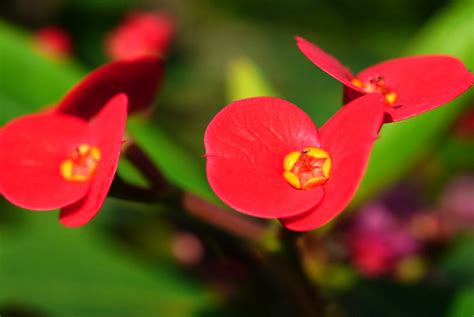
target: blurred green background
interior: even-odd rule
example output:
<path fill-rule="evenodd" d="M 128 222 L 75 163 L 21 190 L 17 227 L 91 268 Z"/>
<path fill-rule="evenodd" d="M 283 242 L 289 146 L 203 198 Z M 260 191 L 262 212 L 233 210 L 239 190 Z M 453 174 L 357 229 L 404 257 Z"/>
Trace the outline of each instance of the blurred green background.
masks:
<path fill-rule="evenodd" d="M 20 210 L 0 199 L 0 315 L 5 316 L 297 316 L 294 300 L 286 284 L 280 281 L 286 270 L 278 265 L 281 250 L 268 239 L 242 239 L 186 211 L 181 202 L 181 190 L 218 204 L 205 179 L 203 135 L 208 122 L 227 102 L 250 96 L 273 95 L 286 99 L 303 108 L 320 126 L 341 106 L 342 94 L 340 84 L 312 65 L 296 48 L 294 36 L 301 35 L 316 43 L 339 58 L 355 72 L 386 59 L 419 53 L 450 54 L 462 59 L 471 71 L 474 67 L 474 0 L 387 0 L 383 1 L 315 0 L 214 0 L 139 0 L 8 0 L 0 2 L 0 123 L 55 103 L 88 71 L 106 62 L 103 39 L 130 10 L 165 11 L 176 18 L 177 32 L 168 58 L 165 82 L 157 97 L 153 118 L 133 118 L 129 125 L 129 133 L 160 169 L 169 182 L 181 189 L 172 203 L 141 204 L 109 198 L 99 216 L 85 228 L 65 229 L 57 222 L 57 212 L 37 213 Z M 372 278 L 359 273 L 343 255 L 337 263 L 328 264 L 302 249 L 311 283 L 330 300 L 325 314 L 332 316 L 467 316 L 474 314 L 474 251 L 472 226 L 441 243 L 431 244 L 419 252 L 426 266 L 423 276 L 407 283 L 388 275 Z M 448 105 L 410 120 L 385 126 L 371 158 L 369 169 L 351 210 L 357 211 L 373 201 L 379 201 L 401 183 L 416 186 L 417 207 L 413 211 L 437 209 L 446 186 L 458 176 L 472 177 L 474 170 L 474 143 L 471 135 L 456 134 L 459 121 L 474 104 L 472 91 Z M 53 61 L 36 54 L 30 40 L 32 32 L 48 25 L 59 25 L 72 35 L 75 56 L 67 61 Z M 348 212 L 342 222 L 308 234 L 307 241 L 324 233 L 325 248 L 340 237 L 356 212 Z M 124 159 L 118 173 L 126 180 L 142 183 Z M 310 276 L 318 265 L 329 266 L 325 279 Z M 271 236 L 274 225 L 270 223 L 268 231 Z"/>

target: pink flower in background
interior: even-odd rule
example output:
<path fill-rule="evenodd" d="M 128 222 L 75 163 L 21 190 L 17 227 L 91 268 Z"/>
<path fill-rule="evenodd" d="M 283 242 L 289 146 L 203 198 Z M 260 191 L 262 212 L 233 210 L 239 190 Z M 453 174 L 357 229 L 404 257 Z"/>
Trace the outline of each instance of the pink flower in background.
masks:
<path fill-rule="evenodd" d="M 404 224 L 398 219 L 383 205 L 369 205 L 361 210 L 355 217 L 349 228 L 346 240 L 354 266 L 365 276 L 370 277 L 376 277 L 387 273 L 394 269 L 399 261 L 417 252 L 420 247 L 419 243 Z"/>
<path fill-rule="evenodd" d="M 352 262 L 353 264 L 361 274 L 367 277 L 376 277 L 384 274 L 388 272 L 393 268 L 394 258 L 390 249 L 386 247 L 385 243 L 376 236 L 366 236 L 362 235 L 356 237 L 350 244 Z"/>
<path fill-rule="evenodd" d="M 123 22 L 114 30 L 110 33 L 106 40 L 106 53 L 113 59 L 131 59 L 143 56 L 159 56 L 163 58 L 167 55 L 169 49 L 175 32 L 175 22 L 170 16 L 165 13 L 137 12 L 139 11 L 128 14 Z"/>
<path fill-rule="evenodd" d="M 474 227 L 474 175 L 464 175 L 466 176 L 461 176 L 453 180 L 446 188 L 441 200 L 441 207 L 443 208 L 443 212 L 447 219 L 457 227 Z"/>
<path fill-rule="evenodd" d="M 410 222 L 410 230 L 418 239 L 428 243 L 443 243 L 453 238 L 455 231 L 452 220 L 446 215 L 438 210 L 434 210 L 428 211 L 420 210 L 411 217 Z"/>

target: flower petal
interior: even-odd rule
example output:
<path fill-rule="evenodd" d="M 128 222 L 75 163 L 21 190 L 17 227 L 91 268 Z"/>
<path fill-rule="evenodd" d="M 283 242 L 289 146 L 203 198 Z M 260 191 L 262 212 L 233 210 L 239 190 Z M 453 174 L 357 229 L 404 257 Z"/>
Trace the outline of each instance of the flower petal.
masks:
<path fill-rule="evenodd" d="M 79 118 L 60 114 L 35 114 L 21 117 L 6 124 L 0 131 L 0 186 L 3 196 L 12 203 L 20 207 L 33 210 L 52 210 L 73 203 L 85 195 L 90 185 L 88 182 L 82 183 L 68 182 L 60 174 L 60 165 L 78 145 L 88 142 L 87 137 L 87 123 Z"/>
<path fill-rule="evenodd" d="M 330 221 L 345 209 L 351 200 L 360 182 L 366 168 L 371 149 L 383 121 L 385 103 L 382 94 L 369 94 L 354 101 L 339 110 L 320 130 L 322 147 L 329 152 L 332 159 L 331 177 L 324 186 L 325 194 L 324 198 L 320 204 L 307 213 L 290 218 L 280 219 L 286 228 L 297 231 L 304 231 L 313 229 L 323 225 Z"/>
<path fill-rule="evenodd" d="M 162 60 L 156 57 L 147 56 L 138 58 L 131 60 L 113 62 L 105 65 L 92 72 L 70 91 L 60 103 L 55 111 L 81 117 L 85 119 L 89 119 L 96 115 L 111 98 L 119 93 L 126 93 L 129 99 L 129 106 L 128 108 L 130 113 L 142 110 L 151 105 L 154 99 L 157 89 L 161 82 L 164 68 Z"/>
<path fill-rule="evenodd" d="M 382 76 L 387 86 L 391 88 L 397 95 L 395 106 L 387 107 L 387 111 L 394 121 L 399 121 L 419 114 L 430 110 L 449 102 L 467 90 L 474 82 L 474 75 L 469 72 L 461 61 L 455 58 L 447 56 L 418 56 L 395 59 L 378 64 L 363 70 L 358 76 L 362 81 L 366 81 L 370 78 L 376 76 Z"/>
<path fill-rule="evenodd" d="M 176 24 L 173 18 L 164 12 L 159 13 L 155 13 L 136 11 L 128 14 L 123 22 L 114 30 L 109 34 L 106 40 L 106 51 L 109 56 L 114 59 L 129 59 L 138 57 L 151 55 L 155 56 L 166 57 L 175 33 Z"/>
<path fill-rule="evenodd" d="M 310 190 L 297 190 L 287 183 L 282 176 L 283 170 L 283 159 L 289 152 L 302 149 L 308 146 L 314 146 L 318 147 L 320 143 L 317 128 L 309 117 L 300 109 L 291 103 L 277 98 L 267 97 L 261 97 L 242 100 L 232 103 L 219 112 L 210 123 L 205 134 L 205 141 L 207 164 L 207 174 L 210 185 L 216 194 L 227 204 L 240 212 L 260 217 L 268 218 L 294 215 L 305 211 L 315 206 L 321 199 L 324 191 L 320 188 Z"/>
<path fill-rule="evenodd" d="M 89 191 L 85 197 L 79 201 L 62 209 L 60 216 L 61 223 L 67 226 L 72 227 L 80 226 L 89 222 L 98 212 L 102 206 L 112 183 L 118 164 L 121 146 L 123 142 L 125 128 L 127 116 L 127 96 L 124 94 L 119 94 L 113 98 L 108 102 L 97 116 L 93 118 L 88 127 L 92 142 L 101 150 L 101 158 L 94 178 Z"/>
<path fill-rule="evenodd" d="M 343 65 L 335 58 L 314 44 L 305 39 L 300 37 L 296 37 L 298 47 L 303 54 L 314 64 L 322 70 L 331 76 L 339 81 L 346 86 L 351 88 L 357 91 L 363 91 L 355 85 L 353 85 L 351 81 L 356 77 Z"/>

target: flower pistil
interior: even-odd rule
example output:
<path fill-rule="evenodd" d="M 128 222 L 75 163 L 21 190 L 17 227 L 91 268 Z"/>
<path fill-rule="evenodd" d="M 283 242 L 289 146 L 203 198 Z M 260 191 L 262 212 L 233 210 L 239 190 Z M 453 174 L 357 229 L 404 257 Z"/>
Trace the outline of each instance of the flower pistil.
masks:
<path fill-rule="evenodd" d="M 331 158 L 327 152 L 319 148 L 310 146 L 305 148 L 301 151 L 293 151 L 287 154 L 284 159 L 283 164 L 284 169 L 283 176 L 287 182 L 297 189 L 310 189 L 323 184 L 327 181 L 330 176 L 331 164 Z"/>
<path fill-rule="evenodd" d="M 96 147 L 88 144 L 81 144 L 76 148 L 69 154 L 68 158 L 63 161 L 60 166 L 60 172 L 63 178 L 68 181 L 75 182 L 84 182 L 88 181 L 92 178 L 95 173 L 98 164 L 101 158 L 101 154 L 100 150 Z"/>
<path fill-rule="evenodd" d="M 368 93 L 373 93 L 375 92 L 382 93 L 385 97 L 386 102 L 391 106 L 394 104 L 397 98 L 397 94 L 386 85 L 385 80 L 382 76 L 378 75 L 370 78 L 367 82 L 365 82 L 355 77 L 351 82 L 356 86 L 362 89 Z"/>

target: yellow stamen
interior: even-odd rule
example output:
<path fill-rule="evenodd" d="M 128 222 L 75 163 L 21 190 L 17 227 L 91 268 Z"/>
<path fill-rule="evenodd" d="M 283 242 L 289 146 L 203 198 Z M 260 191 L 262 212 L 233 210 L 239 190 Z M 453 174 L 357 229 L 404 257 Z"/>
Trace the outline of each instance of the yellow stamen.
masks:
<path fill-rule="evenodd" d="M 283 174 L 284 177 L 286 181 L 294 187 L 298 189 L 302 188 L 301 187 L 300 181 L 298 177 L 294 174 L 292 172 L 286 171 Z"/>
<path fill-rule="evenodd" d="M 385 94 L 385 98 L 387 102 L 391 105 L 393 105 L 395 102 L 397 98 L 397 94 L 395 92 L 392 92 Z"/>
<path fill-rule="evenodd" d="M 329 179 L 332 162 L 328 152 L 320 148 L 314 147 L 307 147 L 300 151 L 292 151 L 286 155 L 283 161 L 283 165 L 284 169 L 283 176 L 286 181 L 296 189 L 310 189 L 324 184 Z"/>
<path fill-rule="evenodd" d="M 316 158 L 328 158 L 329 156 L 329 154 L 325 151 L 319 148 L 313 147 L 305 147 L 307 148 L 303 149 L 303 153 L 304 153 L 309 156 Z"/>
<path fill-rule="evenodd" d="M 290 152 L 287 156 L 285 156 L 283 164 L 284 166 L 284 170 L 286 171 L 290 171 L 294 166 L 296 162 L 297 162 L 301 155 L 301 152 L 299 151 L 292 151 L 294 152 Z"/>
<path fill-rule="evenodd" d="M 383 94 L 388 105 L 393 105 L 397 99 L 397 95 L 391 88 L 386 85 L 384 77 L 378 75 L 368 79 L 366 83 L 357 78 L 352 79 L 351 83 L 360 88 L 364 90 L 365 92 L 370 93 L 378 92 Z"/>
<path fill-rule="evenodd" d="M 365 86 L 365 84 L 360 80 L 356 78 L 355 78 L 351 80 L 351 83 L 360 88 L 364 88 Z"/>
<path fill-rule="evenodd" d="M 72 182 L 82 182 L 89 181 L 94 175 L 98 164 L 101 158 L 101 152 L 97 147 L 86 144 L 80 144 L 74 151 L 70 153 L 68 158 L 63 161 L 60 166 L 60 173 L 65 180 Z"/>
<path fill-rule="evenodd" d="M 324 175 L 326 179 L 330 177 L 330 173 L 332 165 L 332 161 L 329 157 L 328 160 L 327 158 L 323 164 L 322 169 L 323 175 Z"/>
<path fill-rule="evenodd" d="M 314 177 L 309 179 L 304 183 L 304 184 L 302 188 L 305 189 L 310 189 L 320 185 L 323 185 L 327 180 L 327 178 L 323 177 Z"/>

